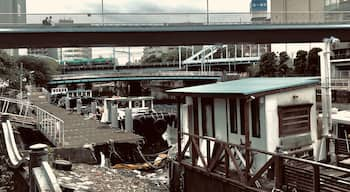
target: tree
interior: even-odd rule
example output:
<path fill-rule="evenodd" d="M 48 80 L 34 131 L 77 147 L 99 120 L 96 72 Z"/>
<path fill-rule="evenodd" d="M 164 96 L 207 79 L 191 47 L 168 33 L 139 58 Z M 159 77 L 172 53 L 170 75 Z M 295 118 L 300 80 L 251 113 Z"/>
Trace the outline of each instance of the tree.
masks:
<path fill-rule="evenodd" d="M 280 52 L 279 56 L 279 60 L 278 71 L 279 75 L 284 76 L 290 73 L 291 69 L 289 68 L 288 63 L 290 59 L 289 55 L 284 51 L 285 52 Z"/>
<path fill-rule="evenodd" d="M 36 85 L 45 87 L 50 79 L 51 79 L 51 75 L 57 74 L 58 72 L 59 65 L 58 64 L 55 60 L 48 57 L 25 56 L 22 56 L 17 59 L 16 63 L 21 64 L 19 63 L 23 63 L 24 73 L 23 71 L 24 75 L 28 80 L 30 77 L 30 72 L 34 70 L 34 74 L 32 77 Z"/>
<path fill-rule="evenodd" d="M 303 50 L 299 50 L 297 53 L 296 58 L 294 60 L 294 72 L 297 74 L 305 74 L 307 67 L 307 52 Z"/>
<path fill-rule="evenodd" d="M 260 75 L 263 76 L 275 76 L 275 75 L 277 71 L 277 64 L 276 66 L 277 61 L 277 57 L 275 53 L 273 52 L 269 52 L 264 54 L 260 57 Z"/>
<path fill-rule="evenodd" d="M 14 62 L 13 57 L 10 56 L 5 52 L 1 50 L 0 51 L 0 78 L 5 81 L 9 80 L 9 87 L 11 88 L 18 89 L 19 87 L 19 69 L 18 65 Z"/>
<path fill-rule="evenodd" d="M 322 49 L 320 48 L 313 48 L 309 51 L 308 58 L 308 63 L 307 70 L 307 74 L 314 75 L 320 75 L 320 58 L 318 54 L 318 53 L 322 51 Z"/>

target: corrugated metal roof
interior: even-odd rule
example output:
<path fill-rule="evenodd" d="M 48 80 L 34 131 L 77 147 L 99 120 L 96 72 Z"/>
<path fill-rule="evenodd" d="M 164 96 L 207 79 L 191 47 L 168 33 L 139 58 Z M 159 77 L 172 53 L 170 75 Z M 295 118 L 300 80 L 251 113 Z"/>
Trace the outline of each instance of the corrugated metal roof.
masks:
<path fill-rule="evenodd" d="M 190 87 L 174 89 L 166 91 L 169 93 L 174 93 L 187 95 L 190 94 L 230 94 L 249 95 L 271 91 L 288 88 L 311 85 L 319 83 L 319 77 L 271 77 L 269 78 L 264 77 L 260 78 L 249 78 L 243 79 L 224 82 L 220 82 L 211 84 Z"/>

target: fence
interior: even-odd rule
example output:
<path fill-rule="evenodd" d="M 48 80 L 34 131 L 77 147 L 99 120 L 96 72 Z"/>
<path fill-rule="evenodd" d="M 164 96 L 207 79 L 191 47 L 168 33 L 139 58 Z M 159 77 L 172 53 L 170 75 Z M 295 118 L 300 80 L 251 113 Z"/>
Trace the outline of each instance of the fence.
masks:
<path fill-rule="evenodd" d="M 292 11 L 284 12 L 278 11 L 262 13 L 259 14 L 260 20 L 252 20 L 252 12 L 184 12 L 180 13 L 170 12 L 146 13 L 134 12 L 108 12 L 98 13 L 37 13 L 0 13 L 0 17 L 5 18 L 0 20 L 0 24 L 4 25 L 23 26 L 23 25 L 36 24 L 50 27 L 54 26 L 89 25 L 103 26 L 124 25 L 130 26 L 147 25 L 208 25 L 231 24 L 262 24 L 271 23 L 275 24 L 316 23 L 344 23 L 349 22 L 350 11 Z M 44 24 L 43 21 L 47 16 L 52 16 L 53 23 L 49 24 Z M 16 18 L 17 23 L 11 23 L 12 19 L 6 19 L 7 18 Z"/>
<path fill-rule="evenodd" d="M 350 181 L 346 179 L 350 173 L 350 169 L 347 169 L 303 159 L 296 158 L 276 153 L 271 153 L 259 150 L 248 148 L 244 148 L 244 146 L 220 141 L 214 138 L 200 136 L 184 133 L 182 134 L 185 145 L 183 148 L 178 142 L 178 162 L 187 169 L 192 170 L 196 170 L 209 177 L 220 178 L 221 181 L 230 183 L 240 187 L 244 186 L 246 191 L 269 191 L 274 190 L 293 191 L 323 191 L 344 192 L 350 190 Z M 245 158 L 247 153 L 252 157 L 251 160 L 246 161 Z M 263 161 L 255 162 L 259 160 L 264 159 Z M 252 167 L 248 171 L 247 167 Z"/>
<path fill-rule="evenodd" d="M 37 106 L 31 104 L 27 101 L 23 101 L 4 97 L 0 97 L 0 108 L 2 114 L 8 114 L 12 116 L 20 117 L 24 119 L 36 119 L 37 127 L 55 146 L 63 146 L 64 142 L 64 121 L 53 115 L 41 108 Z"/>

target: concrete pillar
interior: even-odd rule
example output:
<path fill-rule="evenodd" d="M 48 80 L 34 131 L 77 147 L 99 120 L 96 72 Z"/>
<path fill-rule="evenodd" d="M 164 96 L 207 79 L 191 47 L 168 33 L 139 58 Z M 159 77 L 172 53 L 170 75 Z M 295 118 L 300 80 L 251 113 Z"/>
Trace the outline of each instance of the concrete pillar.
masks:
<path fill-rule="evenodd" d="M 97 104 L 96 102 L 92 102 L 91 105 L 91 112 L 92 114 L 96 114 Z"/>
<path fill-rule="evenodd" d="M 65 97 L 65 107 L 67 111 L 70 109 L 70 102 L 68 97 Z"/>
<path fill-rule="evenodd" d="M 118 109 L 117 105 L 113 105 L 112 108 L 112 116 L 111 123 L 111 127 L 115 129 L 119 129 L 118 114 Z"/>
<path fill-rule="evenodd" d="M 41 143 L 30 146 L 31 153 L 30 151 L 29 169 L 29 171 L 30 177 L 29 175 L 30 181 L 30 192 L 35 192 L 36 190 L 36 188 L 33 173 L 33 168 L 42 166 L 41 165 L 42 161 L 48 161 L 48 156 L 47 147 L 49 147 L 45 144 L 39 144 Z"/>
<path fill-rule="evenodd" d="M 133 132 L 133 125 L 132 110 L 130 109 L 126 109 L 125 112 L 125 131 L 129 132 Z"/>
<path fill-rule="evenodd" d="M 82 110 L 81 111 L 82 105 L 82 101 L 80 97 L 79 99 L 77 99 L 76 105 L 77 109 L 77 113 L 80 114 L 81 114 Z"/>

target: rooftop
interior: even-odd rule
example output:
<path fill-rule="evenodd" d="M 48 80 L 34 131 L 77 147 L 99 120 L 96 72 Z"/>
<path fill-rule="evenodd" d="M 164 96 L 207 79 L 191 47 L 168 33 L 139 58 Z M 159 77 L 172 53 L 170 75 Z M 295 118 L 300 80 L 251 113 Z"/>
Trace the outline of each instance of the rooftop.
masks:
<path fill-rule="evenodd" d="M 168 93 L 176 95 L 198 95 L 200 94 L 216 96 L 225 96 L 231 95 L 242 96 L 246 96 L 258 94 L 262 94 L 264 95 L 271 94 L 271 92 L 276 92 L 285 91 L 285 89 L 296 88 L 300 87 L 311 86 L 319 83 L 319 77 L 264 77 L 258 78 L 247 78 L 243 79 L 224 82 L 220 82 L 211 84 L 189 87 L 170 90 L 167 91 Z"/>

